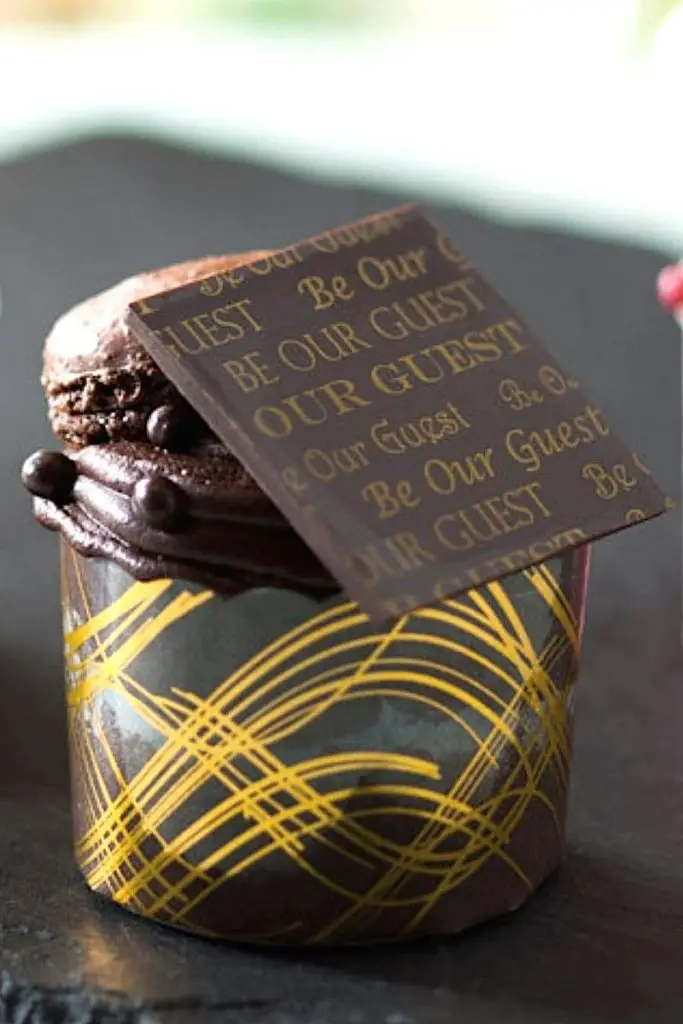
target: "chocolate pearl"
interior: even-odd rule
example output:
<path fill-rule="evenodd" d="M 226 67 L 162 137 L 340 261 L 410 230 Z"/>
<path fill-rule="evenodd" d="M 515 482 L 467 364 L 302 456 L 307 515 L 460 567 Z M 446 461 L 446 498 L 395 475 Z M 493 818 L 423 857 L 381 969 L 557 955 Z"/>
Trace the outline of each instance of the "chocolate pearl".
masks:
<path fill-rule="evenodd" d="M 36 497 L 46 499 L 58 505 L 67 504 L 71 499 L 78 472 L 76 464 L 64 453 L 57 451 L 40 450 L 27 458 L 23 465 L 21 475 L 23 484 L 30 493 Z"/>
<path fill-rule="evenodd" d="M 186 507 L 184 494 L 173 482 L 160 475 L 140 479 L 135 485 L 133 493 L 133 503 L 141 515 L 149 525 L 167 532 L 175 532 L 183 528 L 185 519 Z"/>
<path fill-rule="evenodd" d="M 167 404 L 154 409 L 147 420 L 146 431 L 149 441 L 156 446 L 168 450 L 182 447 L 184 442 L 187 431 L 186 417 L 184 417 L 181 411 Z"/>

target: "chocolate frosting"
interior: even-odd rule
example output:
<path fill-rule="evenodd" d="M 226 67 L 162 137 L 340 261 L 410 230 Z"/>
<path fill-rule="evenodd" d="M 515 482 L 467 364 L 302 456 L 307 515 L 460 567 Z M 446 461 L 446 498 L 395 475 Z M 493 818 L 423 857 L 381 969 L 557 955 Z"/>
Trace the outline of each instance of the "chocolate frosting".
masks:
<path fill-rule="evenodd" d="M 35 517 L 47 528 L 59 531 L 83 555 L 111 559 L 139 581 L 167 577 L 191 580 L 226 595 L 264 584 L 321 596 L 338 592 L 338 584 L 237 460 L 217 440 L 163 374 L 123 322 L 128 303 L 267 257 L 265 251 L 192 260 L 132 277 L 71 309 L 57 321 L 45 344 L 43 375 L 53 430 L 70 449 L 66 453 L 38 452 L 24 463 L 23 482 L 34 497 Z"/>
<path fill-rule="evenodd" d="M 336 582 L 242 466 L 222 446 L 205 441 L 188 453 L 167 453 L 147 443 L 120 442 L 86 448 L 72 456 L 77 471 L 70 501 L 60 504 L 41 495 L 34 498 L 35 517 L 47 528 L 60 531 L 70 544 L 84 556 L 110 558 L 138 580 L 171 577 L 192 580 L 226 595 L 256 586 L 284 587 L 321 597 L 339 590 Z M 36 481 L 25 480 L 30 491 L 37 493 Z"/>

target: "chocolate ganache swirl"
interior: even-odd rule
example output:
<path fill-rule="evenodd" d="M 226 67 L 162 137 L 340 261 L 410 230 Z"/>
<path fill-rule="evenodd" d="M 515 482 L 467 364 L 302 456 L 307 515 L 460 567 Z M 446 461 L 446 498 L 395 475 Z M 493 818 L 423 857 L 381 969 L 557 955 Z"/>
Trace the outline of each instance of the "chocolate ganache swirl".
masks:
<path fill-rule="evenodd" d="M 228 596 L 253 586 L 277 586 L 316 596 L 332 595 L 340 587 L 239 462 L 217 442 L 203 439 L 189 452 L 167 452 L 147 443 L 126 441 L 88 447 L 69 455 L 44 452 L 32 457 L 24 467 L 24 483 L 33 496 L 36 519 L 50 530 L 59 530 L 68 543 L 85 556 L 111 559 L 137 580 L 169 577 L 191 580 Z"/>

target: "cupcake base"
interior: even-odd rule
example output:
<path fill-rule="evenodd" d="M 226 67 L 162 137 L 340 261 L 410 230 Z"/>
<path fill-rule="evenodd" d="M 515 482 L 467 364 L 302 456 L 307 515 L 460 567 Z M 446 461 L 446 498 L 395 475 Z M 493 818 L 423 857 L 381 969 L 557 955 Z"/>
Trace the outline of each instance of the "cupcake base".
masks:
<path fill-rule="evenodd" d="M 91 888 L 136 913 L 181 929 L 234 941 L 297 945 L 351 944 L 451 933 L 517 907 L 561 862 L 571 750 L 572 691 L 577 672 L 588 565 L 588 549 L 580 549 L 540 566 L 408 615 L 384 631 L 371 624 L 355 605 L 341 596 L 321 604 L 293 592 L 264 587 L 226 600 L 194 584 L 170 579 L 139 583 L 110 561 L 82 558 L 63 542 L 62 561 L 68 711 L 77 863 Z"/>

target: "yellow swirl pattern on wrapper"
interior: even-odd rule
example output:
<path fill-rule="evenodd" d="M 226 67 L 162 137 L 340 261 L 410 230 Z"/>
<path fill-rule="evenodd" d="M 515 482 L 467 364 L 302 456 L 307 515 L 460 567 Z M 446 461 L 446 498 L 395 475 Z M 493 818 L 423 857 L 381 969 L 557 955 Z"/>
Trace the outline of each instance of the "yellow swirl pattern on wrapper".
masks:
<path fill-rule="evenodd" d="M 92 610 L 79 556 L 64 548 L 68 726 L 81 823 L 77 830 L 77 861 L 89 885 L 137 913 L 206 934 L 216 934 L 195 919 L 203 904 L 217 891 L 276 857 L 287 857 L 292 869 L 329 894 L 332 911 L 326 924 L 310 933 L 303 918 L 273 932 L 233 933 L 239 939 L 318 943 L 358 940 L 386 914 L 400 916 L 399 934 L 418 932 L 439 902 L 495 859 L 528 892 L 535 886 L 511 846 L 517 828 L 533 804 L 543 809 L 561 837 L 570 758 L 571 697 L 580 644 L 580 621 L 561 584 L 546 564 L 523 573 L 552 626 L 539 650 L 501 581 L 406 615 L 383 633 L 354 604 L 344 600 L 315 614 L 267 645 L 203 697 L 179 686 L 154 694 L 135 677 L 135 660 L 155 647 L 175 624 L 188 622 L 216 597 L 211 591 L 187 590 L 170 580 L 136 582 L 100 610 Z M 448 778 L 436 756 L 407 754 L 399 750 L 317 750 L 305 741 L 307 728 L 319 728 L 333 710 L 380 698 L 441 719 L 471 747 L 471 756 L 454 778 Z M 111 695 L 157 737 L 156 748 L 131 778 L 119 761 L 98 698 Z M 196 794 L 210 783 L 221 795 L 197 815 L 182 813 Z M 281 749 L 294 739 L 310 756 L 289 764 Z M 397 837 L 396 823 L 411 832 L 409 843 Z M 329 871 L 329 865 L 344 863 L 350 871 Z"/>

